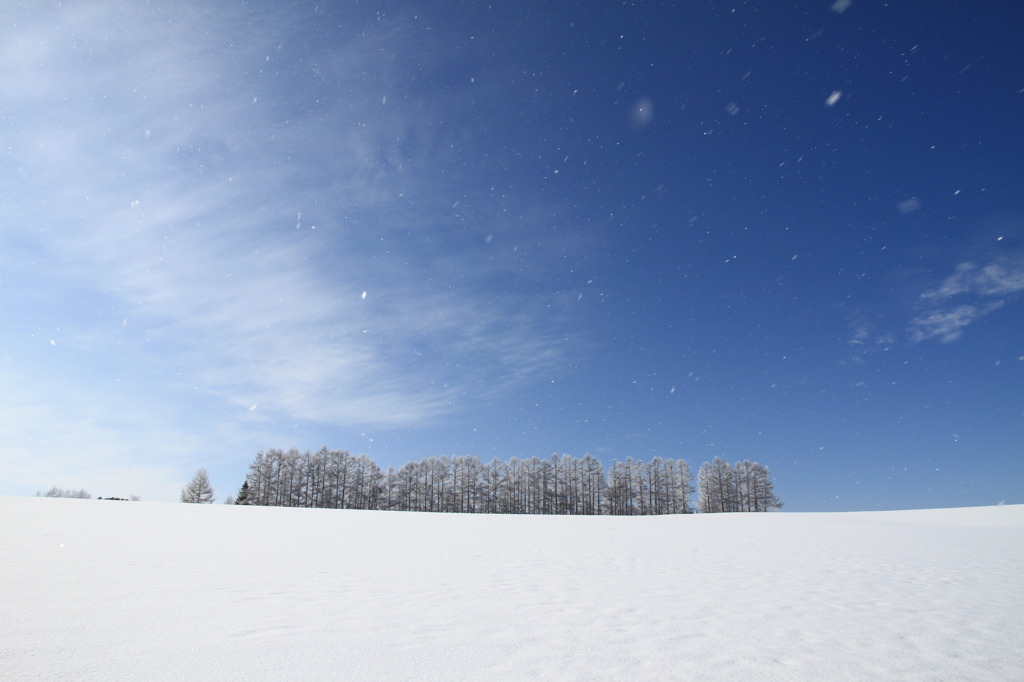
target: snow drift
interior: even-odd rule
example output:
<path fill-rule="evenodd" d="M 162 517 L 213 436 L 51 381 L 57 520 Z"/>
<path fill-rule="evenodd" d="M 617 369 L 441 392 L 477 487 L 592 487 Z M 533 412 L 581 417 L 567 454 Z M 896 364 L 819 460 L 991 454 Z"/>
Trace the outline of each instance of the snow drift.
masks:
<path fill-rule="evenodd" d="M 838 514 L 738 514 L 648 517 L 495 516 L 221 506 L 0 497 L 0 679 L 198 680 L 202 679 L 489 680 L 757 679 L 761 680 L 1020 679 L 1019 651 L 1024 639 L 1024 506 Z"/>

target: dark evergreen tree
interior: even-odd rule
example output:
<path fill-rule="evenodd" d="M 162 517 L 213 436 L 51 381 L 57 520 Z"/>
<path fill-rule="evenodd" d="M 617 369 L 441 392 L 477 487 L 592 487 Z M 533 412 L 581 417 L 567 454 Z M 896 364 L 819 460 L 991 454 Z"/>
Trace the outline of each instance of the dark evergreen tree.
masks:
<path fill-rule="evenodd" d="M 245 505 L 249 504 L 249 487 L 248 480 L 243 482 L 243 483 L 233 504 L 240 505 Z"/>

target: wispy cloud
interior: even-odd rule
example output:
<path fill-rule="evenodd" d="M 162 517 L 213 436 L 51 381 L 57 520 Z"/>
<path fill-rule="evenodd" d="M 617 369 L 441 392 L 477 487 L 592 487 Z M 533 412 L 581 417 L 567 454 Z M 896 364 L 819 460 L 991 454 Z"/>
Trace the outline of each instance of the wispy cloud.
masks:
<path fill-rule="evenodd" d="M 990 256 L 986 261 L 965 261 L 956 266 L 953 273 L 925 288 L 912 305 L 909 325 L 904 322 L 906 335 L 893 333 L 892 329 L 900 325 L 900 318 L 906 319 L 906 307 L 889 311 L 876 311 L 870 315 L 862 315 L 851 322 L 847 342 L 851 362 L 863 362 L 866 356 L 877 350 L 887 350 L 903 341 L 916 344 L 935 339 L 948 344 L 960 338 L 968 327 L 989 315 L 1003 308 L 1024 291 L 1024 256 L 1014 253 Z"/>
<path fill-rule="evenodd" d="M 970 261 L 959 264 L 954 273 L 933 288 L 926 290 L 920 297 L 924 312 L 913 319 L 909 329 L 910 339 L 916 343 L 936 338 L 948 343 L 959 338 L 966 327 L 999 309 L 1012 297 L 1024 290 L 1024 256 L 1002 256 L 982 265 Z"/>
<path fill-rule="evenodd" d="M 565 321 L 557 314 L 540 315 L 558 292 L 516 287 L 510 273 L 521 265 L 519 223 L 477 211 L 472 225 L 458 224 L 468 207 L 457 204 L 474 190 L 444 178 L 448 152 L 465 134 L 438 123 L 460 94 L 448 91 L 445 101 L 407 87 L 416 70 L 443 67 L 443 43 L 408 40 L 418 25 L 400 18 L 317 42 L 318 18 L 130 5 L 118 8 L 115 32 L 108 3 L 78 3 L 35 11 L 20 9 L 16 27 L 0 31 L 0 79 L 10 141 L 2 174 L 9 222 L 1 242 L 32 264 L 6 283 L 6 298 L 38 301 L 23 334 L 6 350 L 11 381 L 32 382 L 40 369 L 34 349 L 49 336 L 77 359 L 68 366 L 70 381 L 90 382 L 119 366 L 147 379 L 146 410 L 191 411 L 199 404 L 218 418 L 260 424 L 280 419 L 354 425 L 426 424 L 478 396 L 529 380 L 561 363 Z M 0 404 L 30 420 L 52 419 L 64 396 L 32 394 L 43 406 Z M 109 418 L 93 412 L 63 430 L 89 441 L 81 429 L 109 432 Z M 165 438 L 185 427 L 190 419 L 163 415 L 148 427 Z M 97 382 L 116 410 L 135 411 L 119 387 Z M 290 48 L 297 41 L 310 41 L 301 57 Z M 184 393 L 199 397 L 191 407 L 180 399 Z"/>
<path fill-rule="evenodd" d="M 1003 302 L 999 301 L 980 308 L 973 305 L 960 305 L 953 308 L 945 308 L 914 318 L 911 327 L 911 339 L 914 343 L 934 338 L 938 338 L 945 342 L 954 341 L 961 336 L 963 329 L 977 320 L 1002 307 Z"/>
<path fill-rule="evenodd" d="M 1005 257 L 980 267 L 975 262 L 965 262 L 957 266 L 955 273 L 944 280 L 940 286 L 921 295 L 922 299 L 928 301 L 940 301 L 964 294 L 988 297 L 1004 296 L 1024 291 L 1024 258 L 1014 258 Z"/>

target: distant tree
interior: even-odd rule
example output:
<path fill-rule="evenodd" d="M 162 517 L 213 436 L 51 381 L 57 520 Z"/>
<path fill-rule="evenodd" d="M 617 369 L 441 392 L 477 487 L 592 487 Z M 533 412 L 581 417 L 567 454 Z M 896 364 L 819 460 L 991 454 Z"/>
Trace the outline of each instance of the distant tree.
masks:
<path fill-rule="evenodd" d="M 768 468 L 759 463 L 746 460 L 736 463 L 733 468 L 719 456 L 713 462 L 702 465 L 698 477 L 699 511 L 703 513 L 734 512 L 764 512 L 782 507 L 782 503 L 774 493 L 772 480 Z"/>
<path fill-rule="evenodd" d="M 693 476 L 689 466 L 685 460 L 678 459 L 667 462 L 666 475 L 668 481 L 670 505 L 670 513 L 690 513 L 694 510 L 690 507 L 690 497 L 694 491 Z"/>
<path fill-rule="evenodd" d="M 243 482 L 237 496 L 234 500 L 234 504 L 239 505 L 245 505 L 249 504 L 249 487 L 248 480 Z"/>
<path fill-rule="evenodd" d="M 714 513 L 717 509 L 717 503 L 715 497 L 718 490 L 712 485 L 711 476 L 711 464 L 705 461 L 700 467 L 697 478 L 698 506 L 699 513 Z"/>
<path fill-rule="evenodd" d="M 754 474 L 753 462 L 749 460 L 744 460 L 734 465 L 734 475 L 738 507 L 739 511 L 749 512 L 756 511 L 756 480 Z"/>
<path fill-rule="evenodd" d="M 773 485 L 768 468 L 759 463 L 748 460 L 735 463 L 734 473 L 739 511 L 756 512 L 764 512 L 774 509 L 781 508 L 782 504 L 774 494 Z"/>
<path fill-rule="evenodd" d="M 192 480 L 184 487 L 181 493 L 181 502 L 188 503 L 211 504 L 215 498 L 215 493 L 210 483 L 208 475 L 205 468 L 200 468 L 196 473 Z"/>
<path fill-rule="evenodd" d="M 590 454 L 586 454 L 582 459 L 581 468 L 581 488 L 582 500 L 581 513 L 588 515 L 602 514 L 607 483 L 605 472 L 602 463 Z"/>
<path fill-rule="evenodd" d="M 752 501 L 752 511 L 765 512 L 774 509 L 781 509 L 783 504 L 775 494 L 769 468 L 754 461 L 750 466 L 748 487 Z"/>
<path fill-rule="evenodd" d="M 605 498 L 606 504 L 606 513 L 610 515 L 630 515 L 634 514 L 632 506 L 635 496 L 633 473 L 633 459 L 628 456 L 626 464 L 614 459 L 608 471 L 608 484 Z"/>
<path fill-rule="evenodd" d="M 91 494 L 84 489 L 75 490 L 71 489 L 63 489 L 56 486 L 45 492 L 37 492 L 37 497 L 62 498 L 85 499 L 92 499 Z"/>
<path fill-rule="evenodd" d="M 502 505 L 504 498 L 504 490 L 507 484 L 505 480 L 505 464 L 499 459 L 495 457 L 492 461 L 482 466 L 480 477 L 480 486 L 481 506 L 479 510 L 484 513 L 498 513 L 502 511 Z"/>
<path fill-rule="evenodd" d="M 702 513 L 734 512 L 740 510 L 734 471 L 728 463 L 720 457 L 716 457 L 711 463 L 704 462 L 699 472 L 698 477 L 699 508 Z"/>

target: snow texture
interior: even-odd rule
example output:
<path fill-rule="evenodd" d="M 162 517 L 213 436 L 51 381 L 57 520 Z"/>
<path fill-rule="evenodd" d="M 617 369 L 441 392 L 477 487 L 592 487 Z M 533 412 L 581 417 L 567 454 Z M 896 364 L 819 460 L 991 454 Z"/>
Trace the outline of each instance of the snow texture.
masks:
<path fill-rule="evenodd" d="M 31 498 L 0 498 L 0 679 L 246 680 L 680 680 L 980 680 L 1020 680 L 1019 652 L 1024 639 L 1024 506 L 839 514 L 734 514 L 650 517 L 561 517 L 468 515 L 244 507 Z"/>

